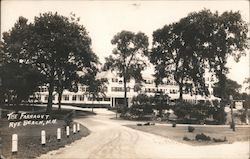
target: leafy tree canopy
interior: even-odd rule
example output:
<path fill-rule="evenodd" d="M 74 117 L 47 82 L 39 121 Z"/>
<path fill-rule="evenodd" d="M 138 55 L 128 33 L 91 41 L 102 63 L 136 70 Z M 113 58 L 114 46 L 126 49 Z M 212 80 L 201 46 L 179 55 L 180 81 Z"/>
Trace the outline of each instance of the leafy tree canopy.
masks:
<path fill-rule="evenodd" d="M 35 17 L 34 22 L 28 24 L 26 18 L 20 17 L 12 29 L 8 32 L 3 34 L 4 43 L 5 61 L 15 61 L 19 63 L 24 63 L 36 67 L 46 78 L 45 84 L 47 82 L 49 89 L 49 94 L 47 111 L 50 111 L 52 106 L 52 94 L 56 85 L 56 81 L 65 80 L 71 77 L 79 71 L 91 70 L 96 67 L 98 60 L 97 56 L 93 52 L 91 48 L 91 40 L 85 28 L 79 24 L 79 18 L 77 18 L 73 15 L 69 18 L 54 13 L 48 12 Z"/>
<path fill-rule="evenodd" d="M 215 83 L 214 90 L 214 95 L 217 97 L 225 99 L 229 99 L 229 96 L 232 95 L 233 97 L 233 99 L 241 99 L 240 90 L 242 86 L 235 81 L 232 80 L 227 78 L 225 81 L 225 83 L 219 82 Z M 222 89 L 221 87 L 225 87 L 225 89 Z M 222 83 L 222 86 L 221 85 Z"/>
<path fill-rule="evenodd" d="M 205 69 L 208 69 L 216 75 L 221 82 L 224 78 L 229 69 L 226 66 L 228 56 L 233 56 L 237 62 L 241 56 L 245 55 L 245 48 L 247 48 L 247 24 L 243 21 L 239 12 L 225 12 L 220 15 L 217 12 L 213 13 L 209 10 L 205 9 L 199 12 L 194 12 L 183 18 L 178 22 L 167 25 L 153 32 L 153 45 L 152 52 L 150 55 L 150 60 L 155 66 L 155 70 L 156 82 L 157 84 L 161 82 L 163 78 L 174 76 L 174 80 L 178 83 L 180 92 L 180 99 L 182 99 L 182 95 L 183 87 L 190 82 L 194 84 L 194 88 L 199 92 L 203 92 L 202 94 L 208 95 L 209 93 L 206 87 L 204 78 L 205 74 Z"/>
<path fill-rule="evenodd" d="M 43 77 L 38 70 L 29 66 L 24 64 L 21 65 L 18 63 L 11 62 L 13 63 L 8 63 L 1 66 L 0 68 L 0 72 L 2 81 L 2 85 L 0 89 L 2 93 L 0 98 L 6 98 L 6 95 L 8 98 L 8 103 L 12 103 L 16 105 L 19 105 L 22 101 L 27 100 L 28 100 L 30 95 L 32 95 L 34 91 L 37 91 L 38 87 L 42 82 Z M 9 97 L 8 96 L 11 96 L 11 98 Z"/>
<path fill-rule="evenodd" d="M 135 33 L 128 31 L 120 31 L 122 32 L 116 34 L 111 41 L 112 44 L 116 46 L 111 55 L 105 59 L 106 61 L 105 65 L 104 66 L 104 70 L 109 70 L 113 71 L 115 70 L 122 78 L 123 76 L 124 88 L 125 91 L 124 96 L 125 105 L 127 108 L 127 102 L 126 97 L 127 89 L 126 82 L 132 78 L 136 80 L 136 82 L 139 82 L 143 80 L 141 73 L 145 68 L 146 66 L 145 55 L 147 54 L 148 48 L 148 38 L 145 34 L 140 32 L 135 34 Z"/>

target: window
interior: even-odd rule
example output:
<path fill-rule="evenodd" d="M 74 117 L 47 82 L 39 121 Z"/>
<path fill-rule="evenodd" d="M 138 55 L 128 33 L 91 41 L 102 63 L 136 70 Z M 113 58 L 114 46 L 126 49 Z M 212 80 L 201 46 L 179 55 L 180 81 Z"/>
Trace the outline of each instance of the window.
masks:
<path fill-rule="evenodd" d="M 104 98 L 104 101 L 110 101 L 110 98 Z"/>
<path fill-rule="evenodd" d="M 87 89 L 83 86 L 81 86 L 80 89 L 81 92 L 85 92 L 86 90 Z"/>
<path fill-rule="evenodd" d="M 101 78 L 101 80 L 108 81 L 108 79 L 106 78 Z"/>
<path fill-rule="evenodd" d="M 79 101 L 84 101 L 84 95 L 78 95 Z"/>
<path fill-rule="evenodd" d="M 74 95 L 72 97 L 72 101 L 76 101 L 77 97 L 78 96 Z"/>
<path fill-rule="evenodd" d="M 48 99 L 48 95 L 46 95 L 44 99 L 46 102 Z"/>
<path fill-rule="evenodd" d="M 113 82 L 117 83 L 118 81 L 118 79 L 116 78 L 112 78 L 112 82 Z"/>
<path fill-rule="evenodd" d="M 41 92 L 47 92 L 47 88 L 45 87 L 40 87 L 39 90 Z"/>
<path fill-rule="evenodd" d="M 170 89 L 170 94 L 177 94 L 177 90 L 173 89 Z"/>
<path fill-rule="evenodd" d="M 95 100 L 100 101 L 104 100 L 102 99 L 104 98 L 98 98 Z"/>
<path fill-rule="evenodd" d="M 68 101 L 69 101 L 69 95 L 63 95 L 63 100 Z"/>
<path fill-rule="evenodd" d="M 148 84 L 153 84 L 153 80 L 146 80 L 145 83 Z"/>

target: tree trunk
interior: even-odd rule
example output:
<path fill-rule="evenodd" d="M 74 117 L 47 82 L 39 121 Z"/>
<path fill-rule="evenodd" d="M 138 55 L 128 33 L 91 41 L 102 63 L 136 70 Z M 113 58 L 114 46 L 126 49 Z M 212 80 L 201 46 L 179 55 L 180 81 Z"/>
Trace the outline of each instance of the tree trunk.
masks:
<path fill-rule="evenodd" d="M 179 100 L 182 101 L 183 101 L 183 83 L 181 83 L 183 82 L 179 83 L 179 92 L 180 92 L 179 96 Z"/>
<path fill-rule="evenodd" d="M 19 97 L 17 96 L 13 103 L 14 108 L 16 113 L 20 112 L 18 111 L 19 103 Z"/>
<path fill-rule="evenodd" d="M 159 112 L 159 116 L 162 117 L 163 111 L 163 110 L 160 105 Z"/>
<path fill-rule="evenodd" d="M 58 109 L 60 112 L 61 108 L 61 103 L 63 91 L 59 90 L 58 93 Z"/>
<path fill-rule="evenodd" d="M 125 75 L 123 79 L 124 85 L 124 104 L 126 109 L 128 107 L 127 98 L 127 85 L 126 81 L 127 83 L 126 78 Z"/>
<path fill-rule="evenodd" d="M 58 76 L 59 80 L 58 87 L 57 85 L 58 89 L 57 87 L 58 95 L 58 111 L 62 110 L 61 109 L 61 101 L 63 92 L 62 77 L 61 75 L 62 73 L 60 69 Z"/>
<path fill-rule="evenodd" d="M 48 99 L 47 108 L 46 112 L 49 113 L 51 112 L 52 108 L 53 96 L 54 86 L 54 82 L 55 81 L 51 80 L 49 86 L 48 91 L 49 89 L 49 94 Z"/>

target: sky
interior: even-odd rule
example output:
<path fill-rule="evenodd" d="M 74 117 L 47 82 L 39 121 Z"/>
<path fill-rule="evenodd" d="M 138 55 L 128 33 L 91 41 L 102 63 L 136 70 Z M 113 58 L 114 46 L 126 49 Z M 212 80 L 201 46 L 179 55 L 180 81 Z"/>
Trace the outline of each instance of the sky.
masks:
<path fill-rule="evenodd" d="M 114 47 L 111 43 L 113 36 L 122 30 L 126 30 L 136 32 L 140 31 L 145 33 L 149 38 L 151 44 L 153 31 L 173 22 L 178 22 L 182 18 L 188 15 L 188 13 L 201 10 L 205 8 L 209 9 L 213 12 L 218 11 L 219 14 L 225 11 L 240 11 L 241 14 L 244 20 L 249 23 L 249 1 L 245 0 L 232 0 L 228 1 L 224 0 L 211 0 L 207 1 L 203 0 L 197 0 L 193 1 L 189 0 L 182 1 L 178 0 L 153 1 L 147 0 L 142 1 L 128 0 L 123 1 L 119 0 L 106 1 L 68 0 L 52 0 L 48 1 L 44 0 L 1 0 L 1 39 L 2 37 L 2 33 L 12 28 L 19 16 L 23 16 L 31 22 L 33 21 L 35 16 L 39 16 L 39 13 L 42 13 L 50 11 L 69 17 L 71 12 L 75 13 L 77 17 L 80 17 L 80 22 L 87 30 L 92 40 L 92 49 L 99 57 L 101 62 L 104 63 L 104 58 L 110 55 Z M 247 50 L 247 56 L 241 58 L 240 62 L 236 63 L 232 58 L 229 58 L 227 66 L 230 67 L 230 72 L 228 75 L 229 78 L 236 81 L 240 84 L 243 84 L 243 82 L 246 77 L 250 77 L 250 61 L 249 50 Z M 248 34 L 250 38 L 250 33 L 248 33 Z"/>

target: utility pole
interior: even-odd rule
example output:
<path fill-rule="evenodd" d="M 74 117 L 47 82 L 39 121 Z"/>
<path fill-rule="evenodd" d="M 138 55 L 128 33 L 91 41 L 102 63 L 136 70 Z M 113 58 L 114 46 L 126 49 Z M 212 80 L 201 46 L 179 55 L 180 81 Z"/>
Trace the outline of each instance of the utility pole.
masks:
<path fill-rule="evenodd" d="M 230 102 L 231 114 L 232 121 L 231 126 L 232 130 L 235 131 L 235 125 L 233 113 L 233 97 L 231 94 L 229 97 Z"/>

